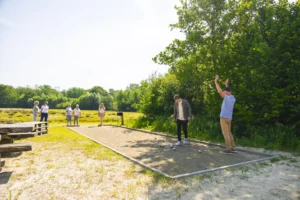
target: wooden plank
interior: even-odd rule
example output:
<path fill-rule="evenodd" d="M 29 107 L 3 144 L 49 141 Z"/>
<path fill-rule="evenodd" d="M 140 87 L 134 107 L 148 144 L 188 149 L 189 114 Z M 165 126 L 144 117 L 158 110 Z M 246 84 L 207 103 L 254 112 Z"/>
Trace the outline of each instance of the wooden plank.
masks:
<path fill-rule="evenodd" d="M 0 124 L 0 128 L 21 128 L 32 127 L 39 124 L 46 124 L 49 122 L 23 122 L 21 123 L 4 124 Z"/>
<path fill-rule="evenodd" d="M 8 136 L 11 137 L 15 138 L 16 137 L 20 138 L 33 137 L 39 133 L 36 132 L 26 132 L 22 133 L 9 133 Z"/>
<path fill-rule="evenodd" d="M 24 143 L 20 144 L 1 144 L 0 147 L 0 153 L 7 153 L 14 152 L 31 151 L 32 149 L 32 145 L 28 143 Z"/>
<path fill-rule="evenodd" d="M 13 138 L 6 136 L 4 138 L 3 136 L 0 142 L 0 146 L 2 144 L 8 144 L 13 143 Z"/>
<path fill-rule="evenodd" d="M 0 128 L 0 134 L 6 133 L 19 132 L 29 132 L 33 130 L 33 127 L 29 126 L 31 127 L 16 127 L 4 128 Z"/>

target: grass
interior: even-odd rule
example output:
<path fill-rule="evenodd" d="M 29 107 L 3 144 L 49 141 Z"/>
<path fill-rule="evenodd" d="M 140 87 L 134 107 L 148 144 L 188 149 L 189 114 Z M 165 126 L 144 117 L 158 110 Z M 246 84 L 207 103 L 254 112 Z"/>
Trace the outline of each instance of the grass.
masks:
<path fill-rule="evenodd" d="M 7 109 L 1 108 L 0 111 L 0 123 L 6 123 L 25 122 L 32 121 L 32 109 Z M 80 124 L 99 124 L 98 110 L 82 110 L 81 112 L 81 116 L 79 119 Z M 52 124 L 65 124 L 66 122 L 65 110 L 61 109 L 50 109 L 49 112 L 49 123 Z M 120 116 L 117 116 L 117 112 L 110 111 L 106 111 L 106 115 L 104 118 L 104 123 L 113 124 L 121 124 L 121 120 Z M 130 126 L 130 125 L 134 123 L 132 122 L 141 116 L 143 115 L 141 113 L 129 112 L 124 112 L 124 123 Z"/>
<path fill-rule="evenodd" d="M 79 151 L 88 157 L 93 159 L 102 160 L 115 161 L 122 160 L 126 160 L 124 157 L 97 143 L 62 126 L 52 126 L 49 130 L 49 134 L 38 137 L 29 138 L 20 140 L 15 140 L 16 143 L 28 142 L 41 143 L 43 144 L 43 150 L 52 149 L 59 149 L 63 151 L 70 151 L 74 150 Z M 124 170 L 124 177 L 129 178 L 134 178 L 137 174 L 144 175 L 151 178 L 153 183 L 158 184 L 160 183 L 165 184 L 172 182 L 172 179 L 167 178 L 153 171 L 148 169 L 144 169 L 137 173 L 134 165 Z M 99 172 L 100 180 L 101 181 L 105 175 L 105 168 L 102 166 L 97 166 L 92 169 Z M 55 167 L 55 165 L 51 163 L 47 163 L 46 166 L 47 169 L 51 169 Z M 38 154 L 34 152 L 27 152 L 33 156 Z M 31 159 L 29 162 L 31 165 L 35 162 Z M 52 161 L 48 159 L 50 158 L 45 158 L 45 162 Z M 77 163 L 80 165 L 80 162 Z"/>
<path fill-rule="evenodd" d="M 121 160 L 126 160 L 125 158 L 79 134 L 76 133 L 66 128 L 58 123 L 51 122 L 52 124 L 50 127 L 49 134 L 32 138 L 28 138 L 23 140 L 14 140 L 17 142 L 29 142 L 42 144 L 42 149 L 36 149 L 31 152 L 25 153 L 31 156 L 28 162 L 30 166 L 36 164 L 33 156 L 41 156 L 38 150 L 58 150 L 79 152 L 90 158 L 100 160 L 111 161 L 114 163 Z M 185 193 L 189 191 L 189 186 L 185 187 L 180 187 L 182 186 L 189 185 L 190 180 L 193 179 L 198 183 L 197 187 L 202 190 L 201 183 L 216 181 L 221 184 L 225 184 L 222 179 L 215 180 L 215 173 L 209 173 L 183 179 L 175 180 L 165 177 L 151 170 L 144 168 L 140 171 L 133 165 L 130 165 L 125 168 L 120 169 L 123 173 L 120 179 L 114 181 L 118 186 L 117 182 L 130 180 L 126 186 L 118 190 L 114 188 L 109 191 L 109 195 L 114 198 L 119 198 L 120 192 L 127 193 L 127 199 L 136 199 L 138 196 L 138 188 L 145 187 L 145 185 L 150 185 L 166 187 L 173 186 L 173 194 L 175 193 L 174 198 L 182 198 Z M 84 178 L 77 183 L 78 191 L 81 187 L 81 181 L 88 183 L 107 184 L 107 174 L 111 173 L 109 166 L 103 165 L 91 165 L 85 166 L 83 161 L 78 160 L 76 164 L 78 168 L 82 166 L 82 170 L 84 173 Z M 235 169 L 238 179 L 246 181 L 251 178 L 251 172 L 252 168 L 243 167 Z M 58 164 L 53 164 L 51 159 L 45 157 L 45 170 L 50 169 L 52 171 L 59 170 Z M 174 123 L 171 122 L 166 126 L 157 121 L 156 126 L 150 126 L 146 127 L 154 130 L 159 130 L 158 125 L 163 127 L 164 130 L 171 130 Z M 10 193 L 9 199 L 20 197 L 24 189 L 23 187 L 22 190 L 16 190 L 13 195 Z M 278 162 L 274 160 L 270 162 L 259 163 L 256 165 L 260 168 L 268 167 L 273 162 Z M 280 160 L 285 160 L 288 162 L 295 163 L 298 161 L 291 157 L 281 157 Z M 48 178 L 54 183 L 58 175 L 50 174 Z M 131 126 L 135 126 L 136 119 L 137 115 L 133 114 L 132 117 Z M 26 174 L 19 173 L 13 176 L 18 179 L 17 180 L 26 175 Z M 97 171 L 97 180 L 95 180 L 93 176 L 93 171 Z M 192 132 L 193 137 L 197 137 L 196 132 Z M 34 169 L 28 171 L 33 173 Z M 56 115 L 60 113 L 57 110 Z M 74 159 L 76 159 L 76 155 L 74 155 Z M 196 130 L 195 126 L 192 127 Z M 141 179 L 146 179 L 142 181 Z"/>
<path fill-rule="evenodd" d="M 258 148 L 262 148 L 276 150 L 281 150 L 295 153 L 300 152 L 300 141 L 299 134 L 297 137 L 297 129 L 293 126 L 282 126 L 278 125 L 274 126 L 260 126 L 241 125 L 232 121 L 232 131 L 235 139 L 235 143 L 239 146 L 253 147 Z M 190 139 L 191 138 L 209 142 L 224 144 L 224 140 L 219 123 L 218 118 L 212 118 L 204 116 L 200 116 L 193 119 L 189 122 L 188 130 Z M 133 127 L 151 130 L 152 131 L 158 131 L 167 133 L 174 136 L 176 135 L 176 124 L 172 118 L 168 117 L 164 117 L 160 116 L 152 118 L 144 116 L 142 116 L 134 122 Z"/>
<path fill-rule="evenodd" d="M 287 151 L 292 152 L 300 152 L 300 138 L 294 133 L 295 131 L 293 127 L 282 126 L 270 127 L 257 127 L 237 124 L 233 122 L 233 126 L 232 129 L 236 144 L 239 146 L 243 146 Z M 129 127 L 145 129 L 153 131 L 158 131 L 167 133 L 176 136 L 176 125 L 171 117 L 161 117 L 149 118 L 140 113 L 128 112 L 124 112 L 124 124 Z M 189 137 L 205 141 L 224 144 L 224 139 L 217 119 L 213 119 L 203 116 L 199 117 L 196 117 L 189 122 Z M 0 109 L 0 123 L 8 123 L 32 121 L 32 109 Z M 99 123 L 99 118 L 96 110 L 82 110 L 81 117 L 79 120 L 81 125 L 89 124 L 90 125 L 95 125 Z M 66 124 L 65 114 L 65 110 L 61 109 L 49 109 L 49 124 Z M 107 111 L 103 123 L 119 125 L 121 124 L 121 118 L 117 116 L 117 112 Z"/>

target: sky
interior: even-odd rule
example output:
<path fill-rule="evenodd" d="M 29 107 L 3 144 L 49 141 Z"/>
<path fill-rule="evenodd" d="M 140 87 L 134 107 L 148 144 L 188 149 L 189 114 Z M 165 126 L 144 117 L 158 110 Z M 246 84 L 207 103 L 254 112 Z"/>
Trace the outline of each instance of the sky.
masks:
<path fill-rule="evenodd" d="M 179 0 L 115 0 L 111 1 L 105 0 L 53 0 L 49 1 L 23 0 L 0 0 L 0 83 L 16 87 L 21 86 L 49 85 L 60 90 L 78 87 L 89 89 L 94 86 L 100 86 L 106 89 L 125 89 L 131 83 L 139 83 L 155 72 L 163 74 L 167 72 L 169 67 L 156 64 L 151 59 L 156 55 L 176 38 L 184 38 L 182 34 L 177 31 L 171 31 L 169 25 L 177 22 L 177 15 L 174 6 L 179 4 Z"/>
<path fill-rule="evenodd" d="M 139 83 L 155 73 L 165 74 L 170 67 L 156 64 L 151 59 L 156 55 L 176 38 L 184 38 L 183 34 L 175 30 L 171 31 L 169 25 L 177 22 L 177 14 L 174 8 L 175 4 L 179 5 L 179 0 L 67 0 L 44 0 L 40 1 L 32 0 L 0 0 L 0 83 L 16 87 L 21 86 L 49 85 L 59 90 L 68 89 L 72 87 L 78 87 L 89 89 L 94 86 L 100 86 L 107 90 L 111 88 L 116 90 L 125 88 L 132 83 Z"/>

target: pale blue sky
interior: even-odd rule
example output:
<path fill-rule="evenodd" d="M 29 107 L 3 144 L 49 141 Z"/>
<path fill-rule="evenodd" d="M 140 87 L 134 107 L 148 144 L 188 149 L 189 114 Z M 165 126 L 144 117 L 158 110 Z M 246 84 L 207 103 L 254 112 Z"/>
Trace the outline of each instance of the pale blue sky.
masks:
<path fill-rule="evenodd" d="M 173 39 L 184 36 L 177 31 L 170 31 L 169 24 L 177 22 L 177 15 L 173 5 L 178 4 L 178 0 L 68 0 L 53 0 L 49 1 L 43 0 L 39 1 L 33 0 L 0 0 L 0 83 L 15 86 L 30 86 L 46 84 L 63 89 L 67 89 L 71 87 L 80 87 L 88 89 L 96 85 L 102 86 L 106 89 L 124 89 L 131 83 L 139 83 L 154 72 L 164 73 L 168 71 L 168 66 L 157 65 L 151 59 L 168 45 Z"/>

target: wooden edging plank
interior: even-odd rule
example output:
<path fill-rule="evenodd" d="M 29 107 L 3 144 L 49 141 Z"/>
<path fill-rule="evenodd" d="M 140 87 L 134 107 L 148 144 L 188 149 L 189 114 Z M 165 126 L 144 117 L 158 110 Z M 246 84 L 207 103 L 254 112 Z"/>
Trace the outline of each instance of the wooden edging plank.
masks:
<path fill-rule="evenodd" d="M 17 143 L 19 144 L 0 144 L 0 153 L 7 153 L 14 152 L 31 151 L 32 149 L 32 145 L 28 143 L 19 143 L 21 144 Z"/>

